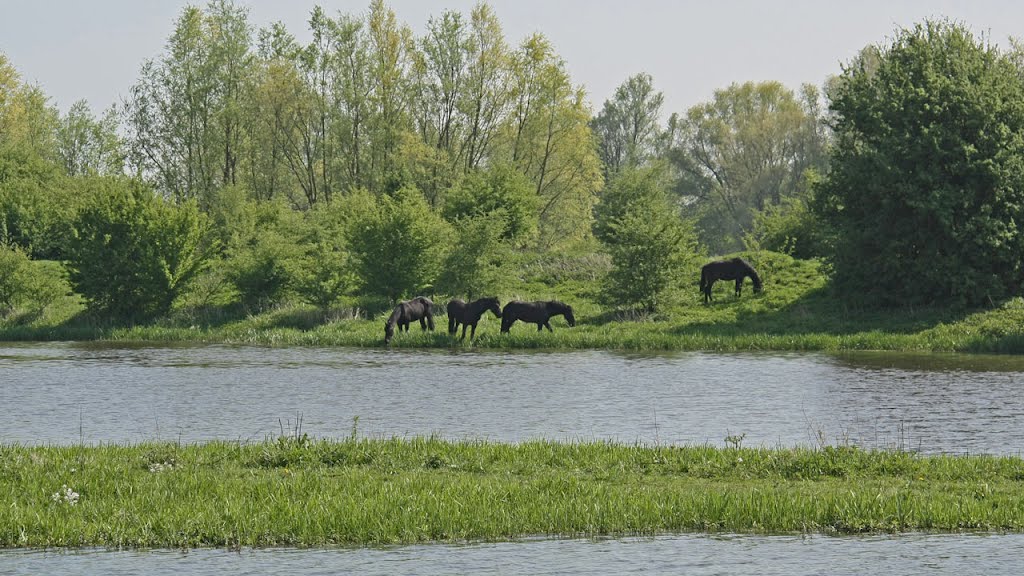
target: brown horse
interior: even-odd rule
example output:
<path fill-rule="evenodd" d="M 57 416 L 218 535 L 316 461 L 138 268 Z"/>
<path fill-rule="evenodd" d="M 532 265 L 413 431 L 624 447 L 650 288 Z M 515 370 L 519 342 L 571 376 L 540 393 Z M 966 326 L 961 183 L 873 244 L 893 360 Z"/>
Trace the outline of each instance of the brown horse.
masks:
<path fill-rule="evenodd" d="M 395 308 L 385 324 L 385 344 L 390 343 L 397 325 L 399 331 L 408 332 L 410 323 L 419 319 L 422 329 L 427 330 L 429 324 L 429 330 L 434 331 L 432 308 L 433 304 L 431 300 L 421 296 L 408 301 L 401 301 Z"/>
<path fill-rule="evenodd" d="M 735 297 L 740 296 L 744 278 L 750 277 L 752 281 L 754 292 L 758 293 L 762 291 L 762 282 L 756 271 L 744 260 L 738 257 L 727 260 L 715 261 L 701 267 L 700 289 L 704 296 L 704 302 L 709 303 L 712 298 L 712 287 L 717 280 L 735 280 Z"/>
<path fill-rule="evenodd" d="M 518 320 L 529 323 L 534 323 L 538 326 L 537 330 L 540 331 L 545 327 L 553 333 L 549 320 L 552 316 L 563 315 L 571 328 L 576 325 L 572 307 L 559 301 L 538 301 L 532 302 L 512 301 L 505 306 L 502 312 L 502 320 L 501 333 L 507 333 L 512 325 Z"/>
<path fill-rule="evenodd" d="M 471 327 L 470 339 L 475 338 L 475 330 L 482 315 L 489 310 L 497 317 L 501 317 L 500 301 L 495 297 L 485 297 L 474 301 L 468 304 L 460 299 L 454 299 L 447 304 L 448 322 L 448 332 L 453 335 L 457 332 L 459 324 L 462 324 L 462 333 L 461 340 L 465 339 L 467 326 Z"/>

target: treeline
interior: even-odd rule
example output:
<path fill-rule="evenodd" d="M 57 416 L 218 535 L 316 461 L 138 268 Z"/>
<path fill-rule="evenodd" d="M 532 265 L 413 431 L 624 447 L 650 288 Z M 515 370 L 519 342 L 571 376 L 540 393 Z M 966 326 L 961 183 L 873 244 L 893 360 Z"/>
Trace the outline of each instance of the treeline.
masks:
<path fill-rule="evenodd" d="M 491 7 L 481 3 L 468 14 L 447 11 L 430 20 L 422 37 L 412 33 L 381 0 L 374 0 L 364 14 L 328 14 L 318 7 L 309 16 L 310 43 L 302 44 L 281 23 L 255 30 L 245 9 L 225 0 L 183 10 L 162 53 L 144 63 L 126 99 L 97 118 L 83 101 L 61 114 L 0 55 L 0 273 L 0 308 L 13 309 L 60 293 L 54 270 L 66 270 L 70 285 L 97 314 L 138 320 L 166 314 L 174 305 L 264 307 L 294 297 L 326 308 L 348 298 L 398 299 L 421 292 L 469 296 L 500 292 L 533 259 L 553 254 L 604 254 L 598 261 L 607 300 L 617 307 L 666 310 L 704 255 L 762 248 L 827 261 L 837 291 L 865 302 L 978 304 L 1018 293 L 1023 271 L 1016 165 L 1023 166 L 1016 107 L 1024 76 L 1019 49 L 1003 52 L 973 38 L 962 25 L 933 21 L 900 33 L 890 46 L 869 46 L 822 90 L 807 84 L 796 93 L 776 82 L 737 84 L 715 91 L 711 100 L 664 120 L 663 97 L 646 73 L 628 78 L 595 114 L 544 36 L 509 41 Z"/>

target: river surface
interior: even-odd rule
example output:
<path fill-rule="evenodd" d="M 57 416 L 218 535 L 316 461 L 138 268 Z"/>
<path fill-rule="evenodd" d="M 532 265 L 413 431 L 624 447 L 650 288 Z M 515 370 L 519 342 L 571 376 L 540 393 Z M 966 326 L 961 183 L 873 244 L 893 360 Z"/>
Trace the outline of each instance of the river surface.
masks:
<path fill-rule="evenodd" d="M 392 576 L 398 574 L 438 575 L 457 574 L 495 575 L 506 574 L 541 575 L 644 575 L 651 574 L 796 576 L 803 575 L 974 575 L 1019 575 L 1024 535 L 913 535 L 834 538 L 819 536 L 719 536 L 685 535 L 659 538 L 594 540 L 545 540 L 456 546 L 436 544 L 377 549 L 372 548 L 299 550 L 283 549 L 229 551 L 201 549 L 186 551 L 0 551 L 0 574 L 30 574 L 100 576 L 146 574 L 150 576 L 214 576 L 280 574 L 325 575 L 348 574 Z"/>
<path fill-rule="evenodd" d="M 568 352 L 427 351 L 206 346 L 116 346 L 93 343 L 0 344 L 0 442 L 32 445 L 147 441 L 261 440 L 298 432 L 319 438 L 414 436 L 434 434 L 453 439 L 588 441 L 602 439 L 653 444 L 695 444 L 769 446 L 845 444 L 936 453 L 1020 454 L 1024 449 L 1024 358 L 1007 356 L 864 354 L 628 354 L 590 351 Z M 388 548 L 152 551 L 61 550 L 0 550 L 0 574 L 168 575 L 301 574 L 1019 574 L 1024 535 L 911 535 L 862 537 L 685 535 L 597 540 L 536 540 L 456 546 L 440 544 Z"/>
<path fill-rule="evenodd" d="M 712 354 L 706 353 L 628 354 L 597 351 L 565 352 L 429 351 L 329 348 L 275 348 L 220 346 L 115 346 L 93 343 L 48 343 L 44 344 L 0 344 L 0 443 L 43 444 L 134 442 L 150 440 L 201 441 L 214 439 L 251 441 L 299 432 L 318 438 L 348 437 L 352 432 L 369 437 L 437 435 L 444 438 L 519 441 L 542 438 L 563 441 L 614 440 L 628 443 L 725 445 L 727 436 L 745 446 L 853 444 L 870 448 L 899 448 L 930 453 L 1024 453 L 1024 357 L 1004 356 L 861 354 L 837 356 L 818 354 Z"/>

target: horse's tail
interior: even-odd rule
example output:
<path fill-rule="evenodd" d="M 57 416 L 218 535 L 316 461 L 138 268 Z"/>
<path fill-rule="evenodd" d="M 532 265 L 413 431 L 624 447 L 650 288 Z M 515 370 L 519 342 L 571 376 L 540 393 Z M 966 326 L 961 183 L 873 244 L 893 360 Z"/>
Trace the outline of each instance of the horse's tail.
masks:
<path fill-rule="evenodd" d="M 708 283 L 708 272 L 707 265 L 701 268 L 701 273 L 699 286 L 702 293 L 706 291 Z"/>
<path fill-rule="evenodd" d="M 453 313 L 448 313 L 448 334 L 456 334 L 456 319 Z"/>

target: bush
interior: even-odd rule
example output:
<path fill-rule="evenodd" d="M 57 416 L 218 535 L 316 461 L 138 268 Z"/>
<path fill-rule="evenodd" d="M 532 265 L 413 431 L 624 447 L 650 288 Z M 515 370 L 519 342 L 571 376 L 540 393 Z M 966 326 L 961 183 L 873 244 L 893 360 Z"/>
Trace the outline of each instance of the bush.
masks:
<path fill-rule="evenodd" d="M 835 251 L 831 256 L 835 286 L 844 297 L 887 305 L 980 305 L 1018 293 L 1024 282 L 1024 144 L 1024 84 L 1019 67 L 986 41 L 977 41 L 964 26 L 945 22 L 928 22 L 900 32 L 890 46 L 866 51 L 839 77 L 831 99 L 836 138 L 831 154 L 831 172 L 816 190 L 816 209 L 835 235 Z"/>
<path fill-rule="evenodd" d="M 647 312 L 654 312 L 662 308 L 697 254 L 696 236 L 691 225 L 682 220 L 674 203 L 670 200 L 665 172 L 658 167 L 623 171 L 609 185 L 596 209 L 595 236 L 604 243 L 611 257 L 612 269 L 608 277 L 607 296 L 617 304 L 629 307 L 638 307 Z"/>
<path fill-rule="evenodd" d="M 464 296 L 469 300 L 484 296 L 496 295 L 501 281 L 500 267 L 509 248 L 501 239 L 503 217 L 498 212 L 485 215 L 465 218 L 456 221 L 454 226 L 458 240 L 454 249 L 450 251 L 445 261 L 438 282 L 438 287 L 442 292 L 456 296 Z"/>
<path fill-rule="evenodd" d="M 346 237 L 352 258 L 352 269 L 361 283 L 360 290 L 365 294 L 375 294 L 388 297 L 391 301 L 431 290 L 447 253 L 452 233 L 450 225 L 432 211 L 421 193 L 415 189 L 405 187 L 392 196 L 388 195 L 375 199 L 367 192 L 360 191 L 352 194 L 343 201 L 351 203 L 352 213 L 346 229 Z"/>
<path fill-rule="evenodd" d="M 65 280 L 57 273 L 44 267 L 43 263 L 34 261 L 19 247 L 0 244 L 0 316 L 6 315 L 17 309 L 26 309 L 31 312 L 40 312 L 56 300 L 67 294 L 68 288 Z"/>
<path fill-rule="evenodd" d="M 212 251 L 208 239 L 209 224 L 193 202 L 176 206 L 158 198 L 151 189 L 138 181 L 119 178 L 92 179 L 85 205 L 76 218 L 67 251 L 70 279 L 73 289 L 84 297 L 90 310 L 124 320 L 142 320 L 165 314 L 177 296 L 182 293 L 206 264 Z"/>
<path fill-rule="evenodd" d="M 303 253 L 300 241 L 303 230 L 302 216 L 288 207 L 274 202 L 241 200 L 224 202 L 216 208 L 215 218 L 225 223 L 221 233 L 226 237 L 227 246 L 224 257 L 219 264 L 226 278 L 236 291 L 238 299 L 245 308 L 252 310 L 261 310 L 278 303 L 285 298 L 293 286 Z"/>
<path fill-rule="evenodd" d="M 450 222 L 478 216 L 494 215 L 500 238 L 522 243 L 535 236 L 538 224 L 539 199 L 528 179 L 508 165 L 497 165 L 485 171 L 467 174 L 460 182 L 448 191 L 445 201 L 443 215 Z"/>

